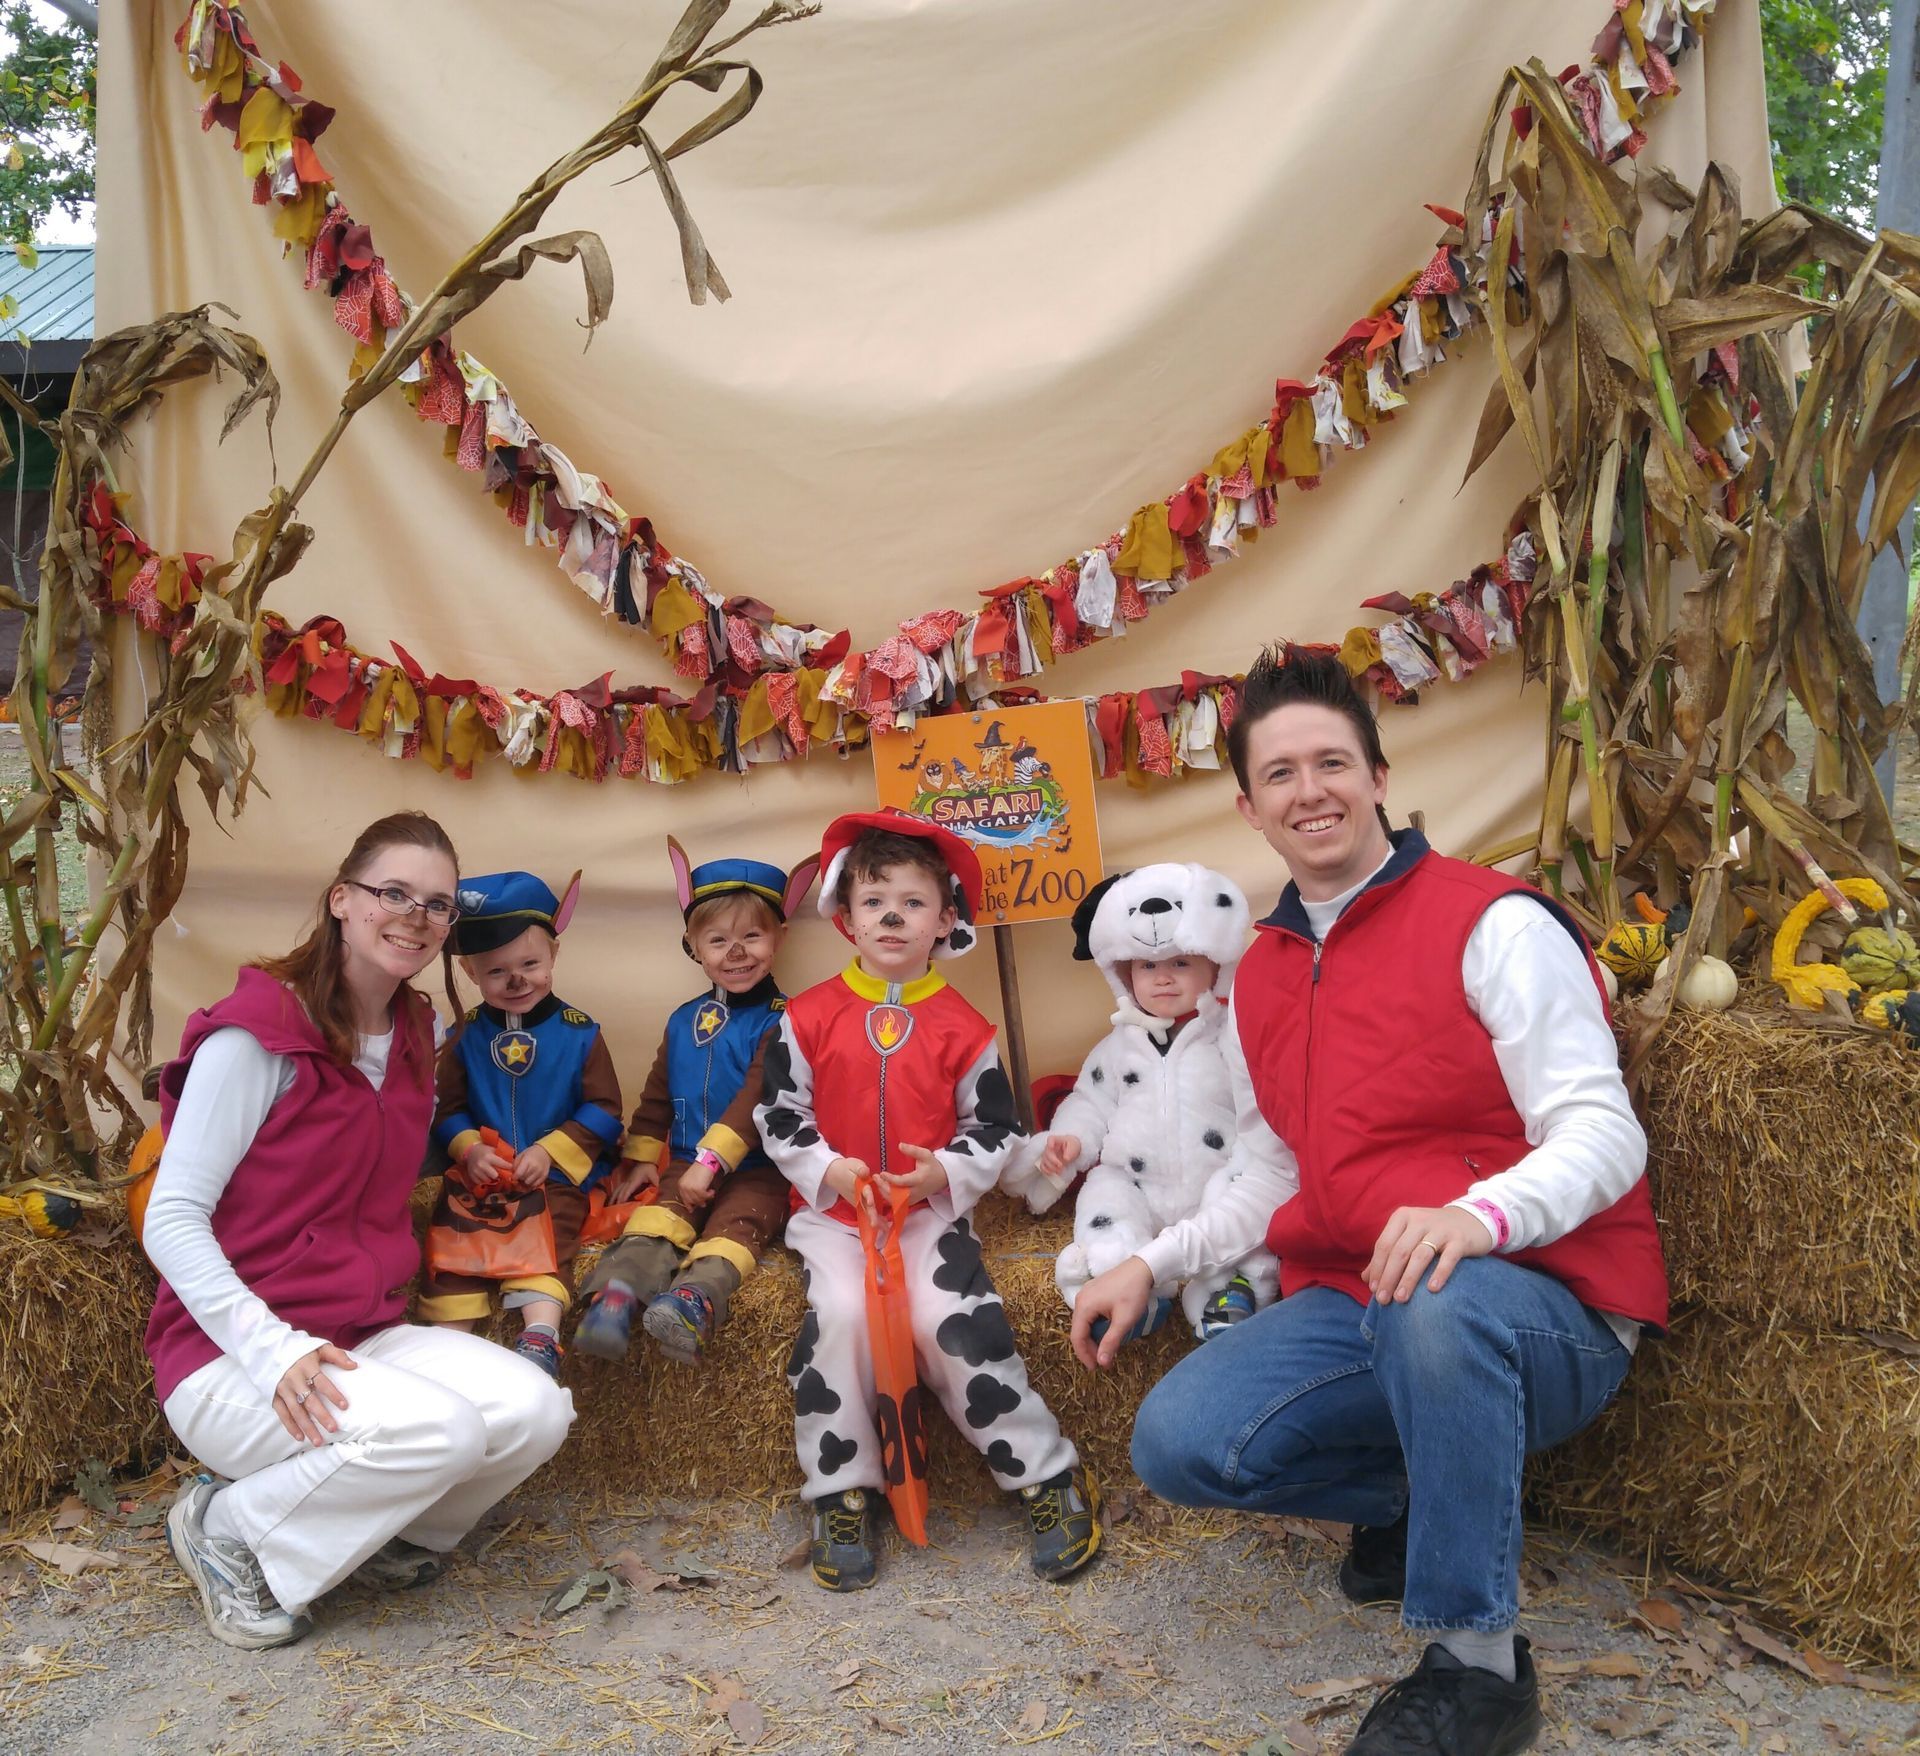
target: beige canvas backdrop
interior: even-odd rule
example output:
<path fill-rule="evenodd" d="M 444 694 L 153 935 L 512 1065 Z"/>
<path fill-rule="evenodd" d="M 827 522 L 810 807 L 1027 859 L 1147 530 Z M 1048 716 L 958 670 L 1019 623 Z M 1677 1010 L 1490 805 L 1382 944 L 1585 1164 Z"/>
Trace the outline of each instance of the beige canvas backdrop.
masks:
<path fill-rule="evenodd" d="M 564 195 L 545 229 L 597 228 L 618 277 L 612 316 L 583 355 L 578 281 L 556 270 L 504 291 L 460 332 L 540 428 L 728 593 L 747 593 L 872 645 L 900 619 L 1039 569 L 1105 535 L 1267 411 L 1275 376 L 1306 376 L 1348 323 L 1431 251 L 1438 224 L 1421 203 L 1458 204 L 1499 73 L 1513 60 L 1575 61 L 1608 14 L 1603 0 L 1363 0 L 1346 6 L 1145 0 L 832 0 L 821 17 L 752 40 L 768 89 L 749 121 L 680 163 L 681 182 L 735 298 L 689 308 L 669 219 L 632 160 L 603 167 Z M 496 762 L 467 784 L 382 755 L 334 728 L 261 717 L 253 727 L 263 785 L 230 837 L 195 815 L 190 886 L 157 949 L 158 1044 L 170 1046 L 186 1011 L 225 992 L 237 961 L 290 943 L 352 834 L 382 811 L 420 806 L 446 822 L 470 871 L 520 864 L 589 881 L 559 972 L 563 993 L 604 1020 L 625 1079 L 636 1089 L 666 1012 L 690 991 L 661 839 L 674 832 L 698 859 L 745 852 L 791 862 L 835 813 L 872 804 L 870 761 L 822 758 L 672 788 L 519 774 Z M 584 137 L 632 91 L 679 8 L 668 0 L 267 2 L 246 8 L 255 36 L 339 112 L 319 151 L 404 287 L 423 293 L 537 170 Z M 360 416 L 303 509 L 318 538 L 268 604 L 295 621 L 326 610 L 368 651 L 397 639 L 429 668 L 547 692 L 613 671 L 619 681 L 670 681 L 652 640 L 603 617 L 441 454 L 441 437 L 392 396 Z M 1459 492 L 1469 436 L 1491 379 L 1485 342 L 1467 342 L 1363 454 L 1337 456 L 1319 493 L 1282 492 L 1280 525 L 1133 633 L 1048 672 L 1051 693 L 1159 685 L 1186 668 L 1235 671 L 1270 637 L 1339 640 L 1368 594 L 1441 587 L 1492 553 L 1525 481 L 1517 444 Z M 171 37 L 186 7 L 107 0 L 101 37 L 100 331 L 218 299 L 266 346 L 287 395 L 275 436 L 282 476 L 294 474 L 336 407 L 351 345 L 273 239 L 224 133 L 203 134 Z M 1509 660 L 1384 717 L 1396 810 L 1420 807 L 1439 846 L 1463 852 L 1514 833 L 1535 809 L 1541 709 Z M 215 447 L 216 396 L 185 393 L 140 431 L 126 475 L 143 532 L 160 547 L 220 550 L 272 478 L 260 424 Z M 1704 53 L 1683 64 L 1684 94 L 1657 120 L 1650 154 L 1691 180 L 1712 155 L 1738 170 L 1751 207 L 1770 200 L 1753 0 L 1723 0 Z M 1100 820 L 1108 867 L 1186 856 L 1224 867 L 1266 908 L 1284 872 L 1233 812 L 1229 780 L 1214 775 L 1140 792 L 1108 782 Z M 1076 1066 L 1110 1002 L 1059 924 L 1021 930 L 1018 943 L 1035 1072 Z M 832 972 L 841 949 L 828 924 L 807 916 L 781 964 L 790 988 Z M 998 1011 L 989 948 L 958 972 L 975 1002 Z"/>

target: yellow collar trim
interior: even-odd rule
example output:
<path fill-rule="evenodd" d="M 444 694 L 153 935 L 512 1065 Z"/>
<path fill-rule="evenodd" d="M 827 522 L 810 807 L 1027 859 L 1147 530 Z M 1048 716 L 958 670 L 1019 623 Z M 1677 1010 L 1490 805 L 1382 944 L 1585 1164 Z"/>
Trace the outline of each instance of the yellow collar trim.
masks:
<path fill-rule="evenodd" d="M 891 984 L 868 973 L 856 958 L 841 972 L 841 978 L 854 993 L 871 1001 L 887 1002 Z M 947 986 L 945 978 L 930 968 L 926 975 L 900 986 L 896 1003 L 911 1005 L 930 997 Z"/>

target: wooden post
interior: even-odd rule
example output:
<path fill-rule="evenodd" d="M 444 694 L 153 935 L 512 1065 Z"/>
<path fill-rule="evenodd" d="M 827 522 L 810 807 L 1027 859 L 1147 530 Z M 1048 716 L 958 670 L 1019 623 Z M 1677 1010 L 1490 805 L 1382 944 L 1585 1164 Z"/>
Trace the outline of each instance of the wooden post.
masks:
<path fill-rule="evenodd" d="M 1034 1117 L 1014 948 L 1014 931 L 1009 925 L 995 925 L 993 929 L 1010 1077 L 1013 1084 L 1016 1112 L 1023 1128 L 1030 1134 L 1034 1128 Z"/>

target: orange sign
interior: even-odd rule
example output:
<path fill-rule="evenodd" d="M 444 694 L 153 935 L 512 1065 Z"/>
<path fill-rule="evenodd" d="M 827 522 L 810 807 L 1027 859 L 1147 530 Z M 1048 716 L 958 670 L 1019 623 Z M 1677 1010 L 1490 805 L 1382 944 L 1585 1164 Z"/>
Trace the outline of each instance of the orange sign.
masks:
<path fill-rule="evenodd" d="M 1102 875 L 1090 747 L 1083 704 L 1072 700 L 922 719 L 912 730 L 876 734 L 872 739 L 879 802 L 926 818 L 969 840 L 981 859 L 984 881 L 983 924 L 1013 924 L 1068 917 Z"/>

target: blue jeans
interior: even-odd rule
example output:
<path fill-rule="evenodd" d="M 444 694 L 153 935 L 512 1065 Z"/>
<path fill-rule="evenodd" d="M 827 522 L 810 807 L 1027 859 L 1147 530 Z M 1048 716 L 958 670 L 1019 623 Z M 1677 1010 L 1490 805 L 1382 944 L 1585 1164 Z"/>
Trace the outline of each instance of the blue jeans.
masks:
<path fill-rule="evenodd" d="M 1602 1319 L 1553 1277 L 1489 1256 L 1461 1261 L 1440 1294 L 1421 1286 L 1405 1305 L 1361 1305 L 1332 1288 L 1306 1288 L 1214 1338 L 1184 1359 L 1146 1396 L 1131 1439 L 1134 1470 L 1157 1495 L 1174 1502 L 1382 1526 L 1410 1512 L 1404 1620 L 1409 1629 L 1505 1630 L 1517 1620 L 1523 1458 L 1573 1435 L 1607 1406 L 1624 1376 L 1631 1357 Z"/>

